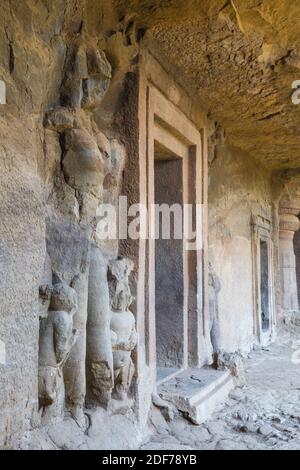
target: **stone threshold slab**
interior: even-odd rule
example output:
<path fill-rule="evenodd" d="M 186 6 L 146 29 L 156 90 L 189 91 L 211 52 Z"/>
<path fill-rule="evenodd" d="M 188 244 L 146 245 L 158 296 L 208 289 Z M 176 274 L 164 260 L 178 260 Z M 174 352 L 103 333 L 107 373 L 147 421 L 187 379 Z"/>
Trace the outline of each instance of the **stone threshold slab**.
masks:
<path fill-rule="evenodd" d="M 235 387 L 233 377 L 229 371 L 221 371 L 210 368 L 193 369 L 191 368 L 183 371 L 158 386 L 158 394 L 164 400 L 174 405 L 177 409 L 186 414 L 189 419 L 195 424 L 201 424 L 210 419 L 213 413 L 219 410 L 226 400 L 231 390 Z"/>

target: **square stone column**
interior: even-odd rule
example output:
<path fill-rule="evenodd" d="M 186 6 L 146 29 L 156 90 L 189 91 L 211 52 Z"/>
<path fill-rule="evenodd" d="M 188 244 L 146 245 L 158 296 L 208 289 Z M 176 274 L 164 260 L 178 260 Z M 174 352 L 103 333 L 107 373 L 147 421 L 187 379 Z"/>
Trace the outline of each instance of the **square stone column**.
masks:
<path fill-rule="evenodd" d="M 296 272 L 296 261 L 293 242 L 295 233 L 300 227 L 300 222 L 297 216 L 300 211 L 300 200 L 292 200 L 294 201 L 284 200 L 280 202 L 279 213 L 280 217 L 279 232 L 280 271 L 281 287 L 281 305 L 284 311 L 297 311 L 299 307 Z"/>

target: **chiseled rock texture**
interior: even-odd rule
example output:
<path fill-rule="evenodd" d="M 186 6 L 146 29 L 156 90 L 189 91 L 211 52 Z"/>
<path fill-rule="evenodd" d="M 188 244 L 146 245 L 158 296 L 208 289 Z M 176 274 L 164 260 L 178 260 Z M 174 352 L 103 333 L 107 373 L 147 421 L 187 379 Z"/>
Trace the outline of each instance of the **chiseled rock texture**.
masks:
<path fill-rule="evenodd" d="M 178 78 L 185 76 L 190 79 L 190 86 L 195 88 L 212 118 L 221 123 L 226 129 L 230 143 L 248 152 L 250 158 L 259 158 L 266 166 L 274 168 L 298 168 L 300 163 L 299 136 L 298 127 L 299 123 L 300 107 L 292 104 L 291 97 L 292 91 L 291 86 L 294 80 L 299 80 L 300 56 L 300 32 L 298 27 L 300 16 L 299 4 L 286 0 L 177 0 L 163 1 L 115 0 L 114 2 L 123 14 L 130 11 L 131 15 L 140 27 L 149 28 L 170 61 L 178 67 Z"/>
<path fill-rule="evenodd" d="M 119 12 L 126 17 L 129 10 L 137 28 L 147 29 L 160 47 L 161 61 L 168 59 L 177 78 L 199 102 L 199 106 L 206 110 L 212 121 L 209 138 L 209 207 L 209 257 L 215 279 L 210 289 L 211 305 L 219 327 L 212 326 L 213 341 L 218 349 L 230 352 L 239 351 L 248 352 L 253 341 L 253 313 L 254 305 L 252 293 L 252 248 L 251 217 L 258 214 L 271 222 L 271 236 L 274 252 L 274 287 L 276 306 L 280 306 L 280 283 L 278 272 L 277 204 L 284 190 L 291 194 L 291 186 L 298 180 L 300 157 L 299 142 L 300 107 L 292 103 L 292 83 L 299 79 L 300 56 L 298 23 L 300 16 L 299 6 L 286 0 L 204 0 L 136 1 L 114 0 Z M 281 315 L 278 308 L 275 315 Z"/>
<path fill-rule="evenodd" d="M 299 433 L 300 429 L 299 420 L 299 365 L 292 361 L 295 354 L 299 357 L 299 341 L 292 340 L 289 334 L 278 345 L 270 347 L 267 351 L 253 351 L 249 357 L 244 360 L 246 381 L 246 386 L 237 388 L 231 393 L 223 410 L 212 416 L 211 420 L 200 426 L 195 426 L 178 413 L 170 423 L 165 419 L 157 408 L 153 408 L 150 420 L 152 435 L 147 438 L 142 445 L 142 449 L 147 450 L 155 449 L 166 450 L 176 449 L 189 450 L 195 449 L 200 450 L 299 450 L 300 446 Z"/>
<path fill-rule="evenodd" d="M 124 101 L 133 97 L 139 48 L 148 41 L 155 53 L 211 119 L 209 156 L 210 246 L 212 268 L 216 279 L 212 299 L 217 298 L 220 324 L 230 329 L 216 334 L 217 348 L 226 352 L 247 351 L 251 348 L 253 326 L 251 322 L 251 245 L 249 224 L 252 212 L 258 212 L 270 217 L 281 192 L 297 175 L 300 164 L 299 107 L 291 103 L 291 83 L 300 78 L 300 7 L 289 0 L 43 0 L 2 0 L 1 5 L 0 28 L 0 79 L 6 84 L 6 104 L 0 104 L 0 338 L 6 349 L 5 363 L 0 363 L 0 448 L 32 447 L 37 448 L 107 448 L 120 430 L 128 428 L 137 433 L 133 415 L 113 417 L 107 440 L 102 445 L 98 422 L 105 428 L 108 417 L 102 410 L 88 418 L 91 439 L 86 439 L 82 409 L 86 390 L 83 370 L 86 348 L 85 329 L 88 299 L 95 294 L 88 289 L 91 246 L 98 246 L 105 261 L 118 255 L 117 242 L 100 243 L 94 232 L 97 208 L 102 201 L 115 204 L 122 185 L 122 173 L 126 159 L 130 161 L 130 139 L 139 139 L 130 125 L 130 113 L 123 113 Z M 80 337 L 68 358 L 66 373 L 66 395 L 72 415 L 77 421 L 69 419 L 60 438 L 59 423 L 48 425 L 41 435 L 38 430 L 43 418 L 38 405 L 38 391 L 40 288 L 48 255 L 54 275 L 60 277 L 78 294 L 78 308 L 73 320 Z M 211 434 L 223 434 L 209 428 L 201 430 L 199 440 L 209 443 Z M 261 417 L 259 434 L 269 439 L 274 438 L 269 428 Z M 230 433 L 216 443 L 218 448 L 231 447 L 232 437 Z M 133 446 L 128 437 L 121 435 L 116 445 Z M 175 447 L 179 442 L 171 436 L 166 445 Z M 183 448 L 191 445 L 188 438 L 181 442 Z M 295 390 L 291 400 L 291 407 L 298 396 Z M 237 277 L 243 279 L 238 287 L 235 283 Z M 128 165 L 133 174 L 138 170 Z M 239 260 L 232 266 L 232 258 Z M 243 441 L 241 447 L 249 446 Z"/>
<path fill-rule="evenodd" d="M 209 207 L 209 251 L 210 261 L 214 269 L 214 276 L 220 285 L 217 294 L 218 312 L 217 310 L 218 326 L 215 341 L 216 349 L 231 352 L 239 351 L 246 352 L 250 350 L 253 342 L 253 316 L 254 304 L 252 282 L 253 284 L 252 258 L 253 254 L 251 218 L 253 214 L 260 214 L 272 222 L 273 218 L 272 205 L 273 195 L 270 170 L 265 168 L 258 162 L 253 162 L 242 150 L 230 147 L 226 144 L 219 144 L 215 147 L 216 156 L 210 164 Z M 276 244 L 276 233 L 271 234 Z"/>
<path fill-rule="evenodd" d="M 107 202 L 116 200 L 125 152 L 113 125 L 114 117 L 125 70 L 129 70 L 135 46 L 128 46 L 118 19 L 112 12 L 112 2 L 49 0 L 38 2 L 33 0 L 15 1 L 5 0 L 1 5 L 0 32 L 0 76 L 6 87 L 6 104 L 0 105 L 0 219 L 0 339 L 5 346 L 6 362 L 0 366 L 0 448 L 16 448 L 25 430 L 40 425 L 41 417 L 38 408 L 39 287 L 42 281 L 47 248 L 51 259 L 53 270 L 76 289 L 86 293 L 82 287 L 88 275 L 88 250 L 97 203 L 103 200 Z M 106 243 L 105 251 L 112 257 L 116 256 L 116 243 Z M 106 35 L 107 31 L 112 31 L 112 23 L 115 27 L 114 34 Z M 77 164 L 70 165 L 71 155 Z M 79 296 L 79 309 L 84 300 Z"/>

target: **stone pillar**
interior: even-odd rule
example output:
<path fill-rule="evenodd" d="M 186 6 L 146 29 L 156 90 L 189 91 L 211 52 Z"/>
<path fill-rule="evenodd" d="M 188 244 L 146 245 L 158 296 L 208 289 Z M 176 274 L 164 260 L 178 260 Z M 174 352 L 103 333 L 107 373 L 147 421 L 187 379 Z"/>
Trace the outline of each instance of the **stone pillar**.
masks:
<path fill-rule="evenodd" d="M 113 386 L 113 359 L 110 324 L 111 317 L 109 291 L 107 276 L 108 267 L 107 262 L 100 249 L 96 244 L 92 243 L 91 248 L 91 256 L 89 278 L 88 307 L 87 332 L 87 350 L 86 365 L 87 387 L 87 400 L 89 404 L 100 404 L 106 407 L 109 403 Z"/>
<path fill-rule="evenodd" d="M 295 311 L 299 309 L 296 272 L 296 261 L 293 242 L 295 233 L 300 227 L 300 222 L 297 216 L 300 211 L 300 200 L 295 200 L 291 201 L 287 199 L 281 201 L 279 208 L 280 221 L 279 226 L 279 242 L 280 264 L 281 292 L 281 306 L 286 311 Z"/>

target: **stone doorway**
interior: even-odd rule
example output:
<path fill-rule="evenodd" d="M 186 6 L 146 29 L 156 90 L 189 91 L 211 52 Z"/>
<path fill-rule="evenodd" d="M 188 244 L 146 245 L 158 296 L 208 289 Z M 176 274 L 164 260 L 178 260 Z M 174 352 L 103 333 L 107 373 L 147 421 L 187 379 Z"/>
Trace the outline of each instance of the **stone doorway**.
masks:
<path fill-rule="evenodd" d="M 203 203 L 203 188 L 206 183 L 203 156 L 202 132 L 196 129 L 192 122 L 154 87 L 149 85 L 147 92 L 148 99 L 147 156 L 147 199 L 150 217 L 149 222 L 150 237 L 147 245 L 146 307 L 145 323 L 146 335 L 146 352 L 149 364 L 153 367 L 155 387 L 190 367 L 201 367 L 209 358 L 209 335 L 206 290 L 207 264 L 205 246 L 206 242 L 205 233 L 206 227 Z M 170 223 L 169 231 L 171 236 L 168 240 L 156 235 L 157 229 L 156 212 L 164 203 Z M 176 212 L 176 224 L 173 223 Z M 190 238 L 190 229 L 194 235 Z"/>
<path fill-rule="evenodd" d="M 166 386 L 186 372 L 191 377 L 204 366 L 210 364 L 212 351 L 210 336 L 208 305 L 207 196 L 207 143 L 206 118 L 200 113 L 194 114 L 192 101 L 172 79 L 149 52 L 143 51 L 140 60 L 138 87 L 138 121 L 139 133 L 136 151 L 132 153 L 124 172 L 123 194 L 128 195 L 128 204 L 140 203 L 146 211 L 148 233 L 146 238 L 142 237 L 136 240 L 126 240 L 122 243 L 121 252 L 132 258 L 138 268 L 135 287 L 137 329 L 139 340 L 136 355 L 136 397 L 139 404 L 139 416 L 142 422 L 146 422 L 153 394 L 158 392 L 161 385 Z M 193 238 L 172 239 L 162 247 L 165 242 L 152 237 L 152 231 L 155 227 L 155 214 L 151 211 L 157 202 L 168 203 L 168 207 L 174 203 L 192 205 L 193 216 L 187 215 L 184 220 L 193 222 Z M 133 175 L 139 182 L 138 186 L 132 184 Z M 170 306 L 163 301 L 167 294 Z M 193 245 L 192 249 L 186 250 L 187 243 Z M 158 255 L 163 249 L 165 257 Z M 136 116 L 134 107 L 131 116 Z M 162 185 L 156 184 L 161 179 Z M 164 258 L 168 261 L 163 265 Z"/>
<path fill-rule="evenodd" d="M 182 159 L 162 148 L 159 144 L 155 142 L 154 166 L 155 204 L 163 209 L 155 213 L 155 222 L 158 237 L 155 242 L 155 312 L 157 381 L 159 382 L 171 376 L 184 366 L 184 355 L 186 314 L 184 306 L 184 279 L 186 275 L 184 267 L 184 257 L 182 233 L 183 219 L 183 166 Z"/>
<path fill-rule="evenodd" d="M 254 325 L 254 335 L 256 340 L 261 346 L 265 346 L 274 340 L 275 332 L 274 297 L 273 250 L 273 245 L 271 236 L 272 232 L 272 225 L 269 217 L 261 215 L 252 216 L 252 241 L 253 263 L 253 287 Z"/>
<path fill-rule="evenodd" d="M 263 331 L 268 331 L 270 327 L 270 313 L 269 290 L 270 290 L 269 285 L 269 256 L 268 243 L 264 240 L 260 240 L 260 284 L 261 316 L 261 327 Z"/>

